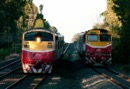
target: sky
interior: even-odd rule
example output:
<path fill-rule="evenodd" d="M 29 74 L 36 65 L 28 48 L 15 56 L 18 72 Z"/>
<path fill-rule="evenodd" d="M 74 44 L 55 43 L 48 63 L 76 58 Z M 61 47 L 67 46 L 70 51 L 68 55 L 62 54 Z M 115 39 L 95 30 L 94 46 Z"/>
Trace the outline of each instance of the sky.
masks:
<path fill-rule="evenodd" d="M 65 42 L 71 42 L 72 38 L 73 38 L 74 34 L 89 30 L 90 29 L 92 28 L 95 23 L 101 23 L 103 22 L 103 18 L 100 14 L 106 10 L 107 6 L 106 0 L 33 0 L 33 2 L 38 8 L 41 3 L 43 5 L 43 9 L 42 13 L 43 13 L 45 19 L 49 22 L 51 26 L 55 26 L 58 30 L 58 32 L 65 36 Z"/>

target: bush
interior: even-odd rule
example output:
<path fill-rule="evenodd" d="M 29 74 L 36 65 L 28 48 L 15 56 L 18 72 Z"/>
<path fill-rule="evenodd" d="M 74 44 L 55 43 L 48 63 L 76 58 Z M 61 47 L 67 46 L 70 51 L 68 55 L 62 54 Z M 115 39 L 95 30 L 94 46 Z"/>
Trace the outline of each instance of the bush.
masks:
<path fill-rule="evenodd" d="M 15 47 L 14 49 L 13 44 L 11 47 L 5 48 L 0 48 L 0 60 L 5 59 L 5 57 L 15 53 L 21 53 L 21 43 L 17 43 L 16 45 L 15 43 Z"/>
<path fill-rule="evenodd" d="M 6 48 L 1 48 L 0 51 L 0 60 L 5 58 L 5 56 L 10 55 L 12 53 L 12 49 L 10 48 L 8 48 L 4 49 Z"/>

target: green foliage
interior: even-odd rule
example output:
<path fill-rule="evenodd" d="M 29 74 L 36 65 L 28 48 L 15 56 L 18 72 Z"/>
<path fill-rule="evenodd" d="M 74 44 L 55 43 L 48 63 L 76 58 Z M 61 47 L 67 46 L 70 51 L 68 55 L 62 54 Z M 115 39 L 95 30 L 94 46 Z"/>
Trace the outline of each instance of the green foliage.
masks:
<path fill-rule="evenodd" d="M 125 73 L 130 73 L 130 65 L 128 64 L 129 65 L 123 64 L 116 64 L 112 67 L 115 67 L 113 68 L 121 71 Z"/>
<path fill-rule="evenodd" d="M 114 9 L 112 9 L 115 4 L 114 5 L 113 0 L 108 0 L 107 4 L 108 2 L 107 9 L 103 14 L 104 17 L 105 15 L 105 24 L 107 24 L 106 27 L 106 29 L 111 30 L 113 33 L 113 37 L 118 38 L 119 38 L 118 32 L 122 25 L 122 24 L 115 12 L 112 10 Z"/>
<path fill-rule="evenodd" d="M 130 0 L 113 0 L 113 1 L 115 5 L 113 7 L 114 13 L 115 11 L 121 21 L 124 23 L 125 22 L 130 21 L 130 19 L 128 18 L 130 15 L 129 11 L 130 7 L 130 3 L 129 5 L 130 1 Z"/>
<path fill-rule="evenodd" d="M 39 14 L 38 12 L 36 19 L 43 19 L 44 17 L 45 16 L 41 13 Z"/>
<path fill-rule="evenodd" d="M 130 63 L 130 53 L 129 55 L 130 45 L 130 18 L 129 19 L 130 15 L 130 0 L 107 0 L 107 9 L 102 15 L 105 17 L 104 24 L 95 24 L 94 26 L 95 28 L 99 28 L 101 27 L 109 30 L 112 31 L 113 41 L 113 62 L 118 63 L 122 63 L 126 64 Z"/>
<path fill-rule="evenodd" d="M 44 22 L 45 28 L 45 29 L 49 29 L 50 27 L 50 25 L 48 21 L 46 21 Z"/>
<path fill-rule="evenodd" d="M 14 32 L 15 31 L 17 26 L 16 25 L 16 20 L 18 20 L 20 16 L 24 14 L 24 9 L 23 11 L 26 1 L 20 0 L 1 0 L 0 3 L 1 1 L 0 10 L 0 17 L 1 15 L 0 20 L 1 20 L 0 25 L 1 27 L 0 32 L 8 32 L 5 30 L 11 31 L 9 32 Z M 10 28 L 10 30 L 9 30 L 5 28 Z"/>
<path fill-rule="evenodd" d="M 56 27 L 52 26 L 50 28 L 51 31 L 57 33 L 57 31 L 58 31 Z"/>
<path fill-rule="evenodd" d="M 24 0 L 0 0 L 0 58 L 4 58 L 5 56 L 10 54 L 14 52 L 12 49 L 13 49 L 12 45 L 15 44 L 17 43 L 15 42 L 19 42 L 22 43 L 19 41 L 21 38 L 21 33 L 19 33 L 20 31 L 21 30 L 17 29 L 17 20 L 18 20 L 20 16 L 25 14 L 24 10 L 24 6 L 25 6 L 27 2 Z M 16 49 L 15 53 L 17 51 Z"/>
<path fill-rule="evenodd" d="M 5 57 L 6 56 L 11 54 L 12 50 L 11 48 L 7 48 L 7 49 L 2 48 L 1 50 L 0 48 L 0 59 L 4 59 Z"/>
<path fill-rule="evenodd" d="M 130 7 L 130 0 L 107 0 L 108 2 L 107 12 L 106 10 L 103 15 L 105 16 L 105 23 L 108 23 L 107 28 L 112 30 L 113 32 L 113 38 L 114 36 L 113 45 L 113 61 L 117 63 L 118 61 L 118 63 L 122 63 L 126 64 L 130 63 L 130 58 L 129 54 L 130 46 L 130 20 L 129 16 L 130 18 L 130 11 L 129 13 Z"/>
<path fill-rule="evenodd" d="M 130 1 L 128 0 L 114 0 L 114 4 L 115 4 L 113 7 L 114 12 L 115 12 L 122 23 L 122 26 L 120 30 L 119 29 L 120 38 L 120 42 L 119 46 L 121 47 L 119 51 L 121 51 L 121 54 L 120 55 L 122 56 L 122 60 L 126 61 L 125 62 L 125 63 L 129 63 L 130 62 L 129 57 L 130 59 L 130 53 L 129 55 L 130 51 L 129 53 L 130 47 L 130 24 L 129 26 L 130 22 L 130 17 L 129 19 L 130 15 L 130 11 L 129 13 L 130 8 L 130 4 L 127 3 L 130 3 Z"/>
<path fill-rule="evenodd" d="M 5 14 L 4 10 L 0 10 L 0 16 L 1 14 L 0 19 L 0 32 L 3 32 L 4 31 L 4 27 L 6 23 L 5 20 Z"/>
<path fill-rule="evenodd" d="M 19 43 L 15 43 L 16 46 L 14 47 L 16 48 L 12 47 L 10 47 L 13 46 L 12 44 L 11 46 L 7 48 L 0 48 L 0 60 L 5 58 L 7 56 L 14 53 L 14 49 L 15 51 L 15 53 L 20 53 L 21 51 L 21 44 Z"/>

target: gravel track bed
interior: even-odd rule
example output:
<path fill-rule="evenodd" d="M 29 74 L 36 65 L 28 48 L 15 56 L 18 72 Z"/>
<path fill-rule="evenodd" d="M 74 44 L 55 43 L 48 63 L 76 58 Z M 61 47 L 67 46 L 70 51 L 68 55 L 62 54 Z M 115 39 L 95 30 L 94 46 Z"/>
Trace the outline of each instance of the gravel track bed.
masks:
<path fill-rule="evenodd" d="M 4 89 L 10 85 L 17 81 L 23 76 L 26 74 L 23 74 L 22 69 L 20 69 L 16 71 L 12 73 L 11 73 L 3 78 L 1 79 L 0 80 L 0 89 Z"/>
<path fill-rule="evenodd" d="M 20 82 L 15 86 L 12 88 L 10 89 L 33 89 L 36 85 L 40 83 L 45 76 L 46 75 L 36 74 L 32 74 L 30 75 L 26 78 Z M 21 88 L 21 86 L 22 86 L 22 87 Z"/>

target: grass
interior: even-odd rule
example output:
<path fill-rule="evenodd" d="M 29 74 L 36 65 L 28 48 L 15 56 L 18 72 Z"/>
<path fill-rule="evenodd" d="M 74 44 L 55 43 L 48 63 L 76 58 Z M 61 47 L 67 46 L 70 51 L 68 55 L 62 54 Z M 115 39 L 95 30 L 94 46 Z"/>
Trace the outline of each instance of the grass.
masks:
<path fill-rule="evenodd" d="M 125 64 L 127 65 L 123 64 L 116 64 L 115 63 L 114 68 L 121 71 L 125 73 L 130 73 L 130 64 Z"/>
<path fill-rule="evenodd" d="M 15 51 L 14 53 L 14 48 L 12 47 L 4 48 L 0 48 L 0 61 L 5 59 L 5 57 L 15 53 L 20 53 L 21 51 L 21 44 L 16 44 Z"/>
<path fill-rule="evenodd" d="M 0 60 L 4 59 L 6 56 L 12 54 L 12 49 L 10 48 L 1 48 L 0 51 Z"/>

